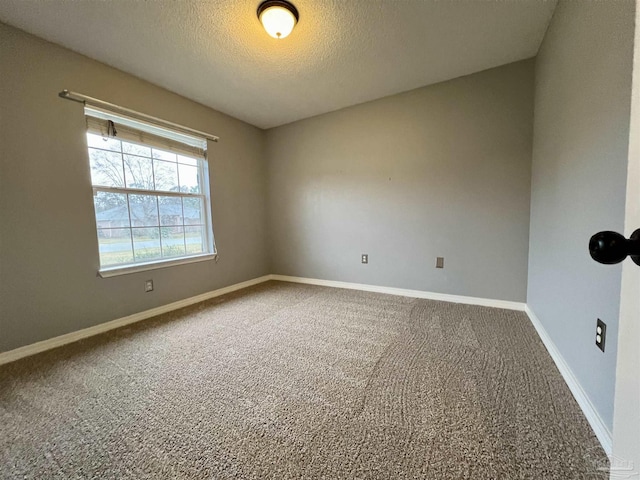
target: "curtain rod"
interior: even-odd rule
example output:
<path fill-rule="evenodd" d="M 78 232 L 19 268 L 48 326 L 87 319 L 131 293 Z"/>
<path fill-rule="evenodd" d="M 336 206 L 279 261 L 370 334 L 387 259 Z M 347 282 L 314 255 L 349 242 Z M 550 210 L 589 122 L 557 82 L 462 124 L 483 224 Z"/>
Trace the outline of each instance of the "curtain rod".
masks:
<path fill-rule="evenodd" d="M 59 93 L 59 97 L 87 105 L 104 108 L 116 112 L 133 116 L 141 120 L 145 120 L 158 126 L 163 127 L 168 127 L 186 133 L 203 137 L 217 143 L 220 137 L 171 122 L 124 107 L 71 91 L 65 89 Z"/>

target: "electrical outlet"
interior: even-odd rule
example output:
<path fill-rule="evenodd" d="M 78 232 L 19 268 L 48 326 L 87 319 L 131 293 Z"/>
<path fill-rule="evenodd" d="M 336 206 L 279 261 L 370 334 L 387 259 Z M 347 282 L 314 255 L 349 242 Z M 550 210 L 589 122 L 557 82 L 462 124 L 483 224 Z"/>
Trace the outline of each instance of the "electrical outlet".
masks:
<path fill-rule="evenodd" d="M 150 292 L 154 290 L 153 281 L 154 280 L 147 280 L 145 283 L 145 292 Z"/>
<path fill-rule="evenodd" d="M 444 257 L 437 257 L 436 260 L 436 268 L 440 268 L 440 269 L 444 268 Z"/>
<path fill-rule="evenodd" d="M 602 320 L 598 319 L 597 320 L 596 335 L 595 342 L 598 347 L 604 352 L 605 351 L 606 329 L 606 324 Z"/>
<path fill-rule="evenodd" d="M 368 254 L 362 254 L 361 257 L 361 263 L 364 264 L 368 264 Z"/>

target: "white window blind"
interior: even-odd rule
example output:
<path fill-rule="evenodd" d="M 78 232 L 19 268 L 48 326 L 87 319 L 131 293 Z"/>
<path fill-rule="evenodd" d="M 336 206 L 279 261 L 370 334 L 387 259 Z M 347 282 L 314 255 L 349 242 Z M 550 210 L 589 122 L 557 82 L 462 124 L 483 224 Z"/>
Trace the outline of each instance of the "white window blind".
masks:
<path fill-rule="evenodd" d="M 110 137 L 158 148 L 182 155 L 206 158 L 206 150 L 207 146 L 206 139 L 196 137 L 170 130 L 135 119 L 113 114 L 100 108 L 85 106 L 85 113 L 88 132 L 105 137 Z M 115 129 L 115 136 L 109 126 L 109 122 L 113 122 Z"/>

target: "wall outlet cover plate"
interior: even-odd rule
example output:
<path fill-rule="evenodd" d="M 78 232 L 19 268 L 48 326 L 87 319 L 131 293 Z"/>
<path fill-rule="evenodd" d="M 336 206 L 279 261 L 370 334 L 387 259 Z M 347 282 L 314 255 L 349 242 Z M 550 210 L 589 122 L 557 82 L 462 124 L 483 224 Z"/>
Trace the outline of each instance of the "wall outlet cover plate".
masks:
<path fill-rule="evenodd" d="M 598 318 L 597 321 L 596 333 L 595 338 L 595 342 L 598 347 L 603 352 L 605 351 L 606 333 L 606 324 L 602 320 Z"/>

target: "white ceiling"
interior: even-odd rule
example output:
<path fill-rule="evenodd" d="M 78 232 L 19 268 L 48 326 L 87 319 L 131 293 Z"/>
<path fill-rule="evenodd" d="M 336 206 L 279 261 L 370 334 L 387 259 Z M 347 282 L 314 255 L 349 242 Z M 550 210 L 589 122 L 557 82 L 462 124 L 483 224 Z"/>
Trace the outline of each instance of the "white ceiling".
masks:
<path fill-rule="evenodd" d="M 290 36 L 282 40 L 273 39 L 263 30 L 256 16 L 259 0 L 49 0 L 1 0 L 0 20 L 117 68 L 262 128 L 267 128 L 534 56 L 538 50 L 557 0 L 293 0 L 300 13 L 300 21 Z"/>

